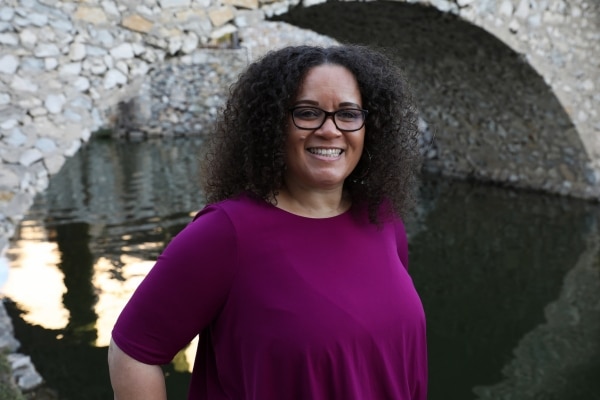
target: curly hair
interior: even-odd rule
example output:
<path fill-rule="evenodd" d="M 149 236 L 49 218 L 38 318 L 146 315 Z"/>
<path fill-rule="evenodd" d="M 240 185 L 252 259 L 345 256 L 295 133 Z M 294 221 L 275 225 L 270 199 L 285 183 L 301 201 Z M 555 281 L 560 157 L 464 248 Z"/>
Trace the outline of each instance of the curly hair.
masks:
<path fill-rule="evenodd" d="M 244 192 L 273 203 L 284 183 L 285 159 L 284 148 L 289 120 L 289 111 L 309 70 L 324 64 L 338 65 L 346 68 L 355 76 L 362 97 L 363 107 L 369 111 L 366 121 L 364 150 L 358 165 L 344 183 L 344 190 L 348 193 L 353 203 L 367 206 L 370 223 L 379 223 L 382 203 L 390 201 L 391 211 L 403 217 L 414 204 L 414 193 L 421 164 L 421 157 L 418 145 L 417 114 L 408 85 L 400 68 L 381 51 L 358 45 L 341 45 L 329 47 L 307 46 L 291 46 L 267 53 L 264 57 L 250 64 L 231 88 L 227 103 L 219 115 L 214 133 L 209 137 L 202 171 L 203 187 L 208 203 L 217 202 Z"/>

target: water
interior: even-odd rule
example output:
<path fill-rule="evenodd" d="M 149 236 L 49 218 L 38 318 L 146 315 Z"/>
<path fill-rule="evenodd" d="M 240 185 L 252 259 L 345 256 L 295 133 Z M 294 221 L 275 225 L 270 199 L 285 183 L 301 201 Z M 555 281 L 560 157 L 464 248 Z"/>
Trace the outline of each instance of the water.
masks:
<path fill-rule="evenodd" d="M 430 399 L 555 399 L 559 400 L 600 399 L 600 274 L 597 232 L 598 206 L 577 200 L 428 177 L 424 179 L 418 216 L 407 224 L 410 238 L 411 272 L 427 312 L 430 361 Z M 3 290 L 24 353 L 30 354 L 49 387 L 57 391 L 61 400 L 88 400 L 112 398 L 106 365 L 106 349 L 115 317 L 163 248 L 202 205 L 198 170 L 202 141 L 199 137 L 164 141 L 133 142 L 94 139 L 64 166 L 51 181 L 48 191 L 39 197 L 19 228 L 8 254 L 12 264 L 9 279 Z M 192 345 L 165 368 L 169 395 L 173 399 L 184 399 L 194 352 Z"/>

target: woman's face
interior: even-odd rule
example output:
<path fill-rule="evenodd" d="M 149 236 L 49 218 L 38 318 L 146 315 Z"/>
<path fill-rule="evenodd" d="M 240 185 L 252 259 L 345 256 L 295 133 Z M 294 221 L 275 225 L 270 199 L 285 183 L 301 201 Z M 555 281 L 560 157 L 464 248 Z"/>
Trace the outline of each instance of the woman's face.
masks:
<path fill-rule="evenodd" d="M 311 190 L 322 190 L 341 189 L 345 180 L 351 173 L 359 162 L 363 149 L 365 130 L 364 126 L 355 131 L 341 131 L 334 125 L 333 116 L 328 116 L 318 129 L 301 129 L 296 126 L 290 113 L 285 151 L 286 164 L 285 182 L 289 189 Z M 307 74 L 292 107 L 304 106 L 317 108 L 329 112 L 348 110 L 336 116 L 338 125 L 342 125 L 347 116 L 355 115 L 352 109 L 362 109 L 361 95 L 355 78 L 350 71 L 340 65 L 321 65 L 311 69 Z M 295 122 L 303 125 L 301 119 L 310 121 L 314 114 L 315 109 L 307 109 L 305 114 L 303 109 Z"/>

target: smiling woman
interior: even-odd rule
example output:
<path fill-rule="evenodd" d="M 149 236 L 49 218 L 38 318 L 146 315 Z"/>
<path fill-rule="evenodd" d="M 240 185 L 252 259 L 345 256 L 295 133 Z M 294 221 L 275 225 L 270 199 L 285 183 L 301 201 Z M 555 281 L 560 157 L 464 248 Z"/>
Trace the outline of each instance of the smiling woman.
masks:
<path fill-rule="evenodd" d="M 308 217 L 321 217 L 334 216 L 347 210 L 351 204 L 350 199 L 345 197 L 341 203 L 344 182 L 356 167 L 361 157 L 363 150 L 365 134 L 361 95 L 356 80 L 350 71 L 340 65 L 324 65 L 315 67 L 308 72 L 299 90 L 290 117 L 293 123 L 287 123 L 287 138 L 285 148 L 285 166 L 284 184 L 276 197 L 278 206 L 291 212 Z M 331 203 L 324 203 L 320 201 L 331 199 Z M 323 111 L 319 106 L 334 111 Z M 325 198 L 324 193 L 332 194 Z M 310 204 L 317 200 L 318 204 Z"/>
<path fill-rule="evenodd" d="M 413 185 L 420 165 L 415 114 L 406 84 L 399 69 L 382 53 L 360 46 L 313 47 L 301 46 L 279 49 L 250 65 L 232 88 L 231 95 L 208 144 L 203 173 L 207 206 L 171 241 L 125 307 L 114 328 L 109 353 L 110 374 L 117 399 L 166 399 L 165 384 L 159 365 L 167 363 L 198 334 L 199 342 L 188 399 L 370 399 L 425 400 L 427 396 L 427 362 L 424 308 L 408 273 L 408 245 L 402 218 L 411 207 Z"/>

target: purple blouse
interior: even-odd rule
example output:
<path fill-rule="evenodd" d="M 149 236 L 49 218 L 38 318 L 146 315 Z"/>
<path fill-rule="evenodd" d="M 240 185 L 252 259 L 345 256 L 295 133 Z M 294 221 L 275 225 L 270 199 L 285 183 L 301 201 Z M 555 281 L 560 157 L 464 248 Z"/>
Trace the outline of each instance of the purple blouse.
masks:
<path fill-rule="evenodd" d="M 372 399 L 425 400 L 427 396 L 427 362 L 425 316 L 421 302 L 407 271 L 408 249 L 404 226 L 399 219 L 378 227 L 351 212 L 330 218 L 316 219 L 294 215 L 264 202 L 242 196 L 205 207 L 169 244 L 122 312 L 113 331 L 113 340 L 128 355 L 146 364 L 166 364 L 197 335 L 201 333 L 188 399 L 273 400 L 291 399 L 332 400 Z"/>

